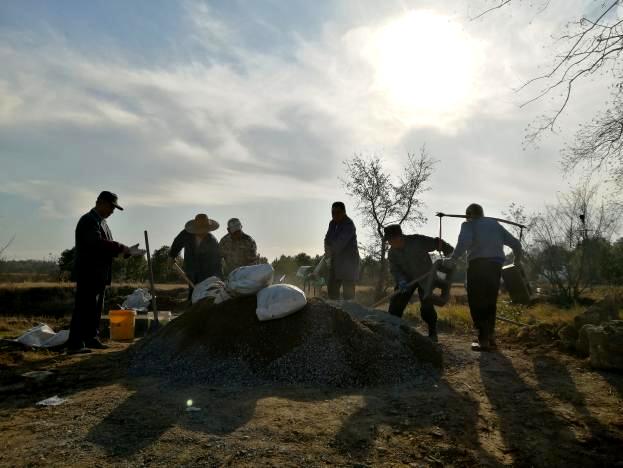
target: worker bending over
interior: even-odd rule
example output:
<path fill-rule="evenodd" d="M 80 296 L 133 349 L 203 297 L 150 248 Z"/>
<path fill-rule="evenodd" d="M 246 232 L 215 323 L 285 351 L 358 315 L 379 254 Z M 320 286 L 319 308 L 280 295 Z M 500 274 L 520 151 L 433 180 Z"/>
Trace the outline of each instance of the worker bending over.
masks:
<path fill-rule="evenodd" d="M 424 287 L 427 277 L 413 284 L 409 284 L 415 280 L 430 272 L 432 268 L 432 263 L 429 253 L 439 249 L 443 251 L 444 255 L 450 255 L 453 251 L 452 246 L 442 240 L 422 235 L 404 235 L 400 225 L 390 225 L 384 228 L 384 241 L 388 242 L 391 247 L 388 255 L 391 273 L 396 283 L 395 289 L 398 293 L 391 298 L 388 313 L 401 318 L 413 294 L 417 289 L 420 300 L 420 311 L 422 319 L 427 325 L 429 338 L 434 341 L 438 340 L 436 327 L 437 319 L 437 314 L 431 297 L 424 298 L 425 291 Z"/>
<path fill-rule="evenodd" d="M 224 271 L 225 275 L 229 275 L 232 271 L 242 266 L 254 265 L 258 263 L 257 247 L 256 243 L 252 237 L 242 231 L 242 224 L 238 218 L 233 218 L 228 221 L 227 229 L 228 233 L 220 240 L 219 245 L 220 250 L 224 263 Z"/>

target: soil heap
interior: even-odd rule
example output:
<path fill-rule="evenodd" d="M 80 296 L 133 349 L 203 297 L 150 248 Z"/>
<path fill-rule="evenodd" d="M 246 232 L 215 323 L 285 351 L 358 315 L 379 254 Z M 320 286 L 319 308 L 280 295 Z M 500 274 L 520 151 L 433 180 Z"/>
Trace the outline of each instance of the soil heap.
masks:
<path fill-rule="evenodd" d="M 238 297 L 215 306 L 205 301 L 196 304 L 169 324 L 136 344 L 131 367 L 131 375 L 161 377 L 176 382 L 192 383 L 255 384 L 266 382 L 304 383 L 334 386 L 366 386 L 405 382 L 422 375 L 425 366 L 441 367 L 441 352 L 439 348 L 402 321 L 385 313 L 376 313 L 380 318 L 374 319 L 375 312 L 352 304 L 352 313 L 314 298 L 300 311 L 283 319 L 261 322 L 256 317 L 256 296 Z"/>

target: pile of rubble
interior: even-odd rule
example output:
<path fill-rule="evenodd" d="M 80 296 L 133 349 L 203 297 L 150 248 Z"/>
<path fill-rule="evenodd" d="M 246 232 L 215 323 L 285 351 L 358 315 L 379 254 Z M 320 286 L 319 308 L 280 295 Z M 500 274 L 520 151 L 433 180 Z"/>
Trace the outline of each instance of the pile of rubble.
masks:
<path fill-rule="evenodd" d="M 320 300 L 312 300 L 301 310 L 283 319 L 260 322 L 256 316 L 257 301 L 255 295 L 235 298 L 220 304 L 200 302 L 165 327 L 135 345 L 131 371 L 132 375 L 161 377 L 175 382 L 243 384 L 255 385 L 265 382 L 304 383 L 343 387 L 401 383 L 418 378 L 442 364 L 442 355 L 439 347 L 398 318 L 351 304 L 340 307 Z"/>

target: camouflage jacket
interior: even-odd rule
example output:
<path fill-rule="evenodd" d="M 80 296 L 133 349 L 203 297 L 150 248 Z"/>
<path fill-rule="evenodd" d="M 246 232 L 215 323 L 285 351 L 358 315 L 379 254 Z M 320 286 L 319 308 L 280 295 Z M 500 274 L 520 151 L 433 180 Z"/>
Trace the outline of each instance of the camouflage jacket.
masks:
<path fill-rule="evenodd" d="M 242 232 L 242 238 L 238 240 L 234 240 L 230 234 L 225 235 L 221 240 L 219 244 L 221 255 L 224 261 L 224 271 L 226 275 L 240 266 L 252 265 L 257 263 L 257 248 L 254 239 L 248 235 Z"/>

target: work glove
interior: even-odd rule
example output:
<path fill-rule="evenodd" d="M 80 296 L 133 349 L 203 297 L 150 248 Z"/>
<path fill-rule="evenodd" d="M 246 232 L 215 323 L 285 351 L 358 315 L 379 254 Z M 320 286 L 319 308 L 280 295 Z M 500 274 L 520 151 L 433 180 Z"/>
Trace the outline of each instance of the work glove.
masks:
<path fill-rule="evenodd" d="M 399 292 L 403 294 L 407 292 L 409 287 L 408 284 L 409 283 L 405 280 L 400 280 L 398 284 L 398 286 Z"/>
<path fill-rule="evenodd" d="M 134 257 L 140 257 L 146 254 L 146 250 L 138 248 L 139 244 L 138 243 L 128 248 L 127 254 Z"/>
<path fill-rule="evenodd" d="M 443 268 L 446 269 L 450 269 L 450 270 L 455 268 L 457 263 L 455 259 L 451 257 L 449 258 L 447 258 L 443 259 L 442 264 Z"/>

